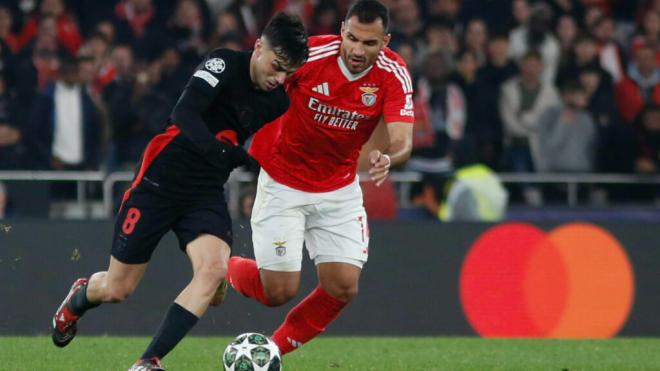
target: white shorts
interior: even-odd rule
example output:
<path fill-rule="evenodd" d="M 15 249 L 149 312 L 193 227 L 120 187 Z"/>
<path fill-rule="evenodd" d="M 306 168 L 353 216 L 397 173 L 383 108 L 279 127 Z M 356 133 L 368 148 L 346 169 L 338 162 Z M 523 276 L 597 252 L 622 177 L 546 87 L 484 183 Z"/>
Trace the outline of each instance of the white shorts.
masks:
<path fill-rule="evenodd" d="M 367 260 L 368 254 L 369 233 L 366 213 L 363 205 L 362 194 L 358 178 L 351 184 L 335 191 L 319 193 L 304 192 L 284 185 L 274 180 L 262 168 L 258 180 L 258 187 L 251 218 L 252 236 L 256 261 L 259 268 L 284 272 L 293 272 L 301 270 L 303 243 L 304 241 L 310 257 L 316 264 L 331 262 L 339 262 L 352 264 L 361 268 Z"/>

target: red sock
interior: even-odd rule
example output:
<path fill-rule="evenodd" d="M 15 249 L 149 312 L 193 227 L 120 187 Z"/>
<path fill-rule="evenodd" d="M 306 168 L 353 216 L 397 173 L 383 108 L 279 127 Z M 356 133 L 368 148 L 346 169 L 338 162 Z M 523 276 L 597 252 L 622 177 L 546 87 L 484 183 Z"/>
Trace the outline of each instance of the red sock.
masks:
<path fill-rule="evenodd" d="M 328 294 L 328 293 L 319 286 L 289 312 L 284 322 L 274 333 L 272 338 L 279 348 L 283 355 L 292 351 L 306 343 L 324 331 L 327 325 L 331 323 L 336 318 L 347 303 L 337 299 Z"/>
<path fill-rule="evenodd" d="M 230 257 L 228 264 L 228 269 L 226 278 L 234 289 L 243 295 L 254 299 L 265 305 L 270 306 L 270 304 L 266 296 L 260 277 L 260 273 L 255 260 L 238 257 Z"/>

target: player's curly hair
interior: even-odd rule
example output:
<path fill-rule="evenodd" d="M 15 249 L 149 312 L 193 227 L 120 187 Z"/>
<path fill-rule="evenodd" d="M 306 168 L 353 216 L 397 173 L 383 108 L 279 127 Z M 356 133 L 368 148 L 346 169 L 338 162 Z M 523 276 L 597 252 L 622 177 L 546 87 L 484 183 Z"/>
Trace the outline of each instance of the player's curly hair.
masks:
<path fill-rule="evenodd" d="M 281 58 L 286 60 L 290 66 L 300 66 L 307 60 L 309 53 L 307 32 L 301 20 L 298 16 L 288 14 L 280 12 L 271 18 L 261 36 L 266 38 L 274 52 Z"/>

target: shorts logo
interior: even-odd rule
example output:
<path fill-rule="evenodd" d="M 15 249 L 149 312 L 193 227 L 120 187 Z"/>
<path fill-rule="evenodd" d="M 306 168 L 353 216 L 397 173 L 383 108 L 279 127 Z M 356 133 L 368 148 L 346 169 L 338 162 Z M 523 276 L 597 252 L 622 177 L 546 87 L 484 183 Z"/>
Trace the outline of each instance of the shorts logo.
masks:
<path fill-rule="evenodd" d="M 286 241 L 275 241 L 274 244 L 276 246 L 275 251 L 276 255 L 281 257 L 285 255 L 286 253 L 286 245 L 285 247 Z"/>
<path fill-rule="evenodd" d="M 366 106 L 372 106 L 376 103 L 377 97 L 378 96 L 374 93 L 379 90 L 379 88 L 362 86 L 360 89 L 363 93 L 361 97 L 362 97 L 362 103 Z"/>
<path fill-rule="evenodd" d="M 225 69 L 225 63 L 223 59 L 217 58 L 213 58 L 208 60 L 205 62 L 205 68 L 210 71 L 217 74 L 222 73 Z"/>

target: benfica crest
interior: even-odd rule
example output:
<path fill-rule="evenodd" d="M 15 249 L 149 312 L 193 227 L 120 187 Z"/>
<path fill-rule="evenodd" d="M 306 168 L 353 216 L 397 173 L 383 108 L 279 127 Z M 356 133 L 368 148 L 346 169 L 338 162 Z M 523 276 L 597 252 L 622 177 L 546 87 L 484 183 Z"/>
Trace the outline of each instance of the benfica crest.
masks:
<path fill-rule="evenodd" d="M 376 103 L 377 97 L 378 96 L 374 93 L 379 90 L 379 88 L 362 86 L 360 89 L 363 93 L 361 97 L 362 97 L 362 103 L 367 106 L 372 106 Z"/>

